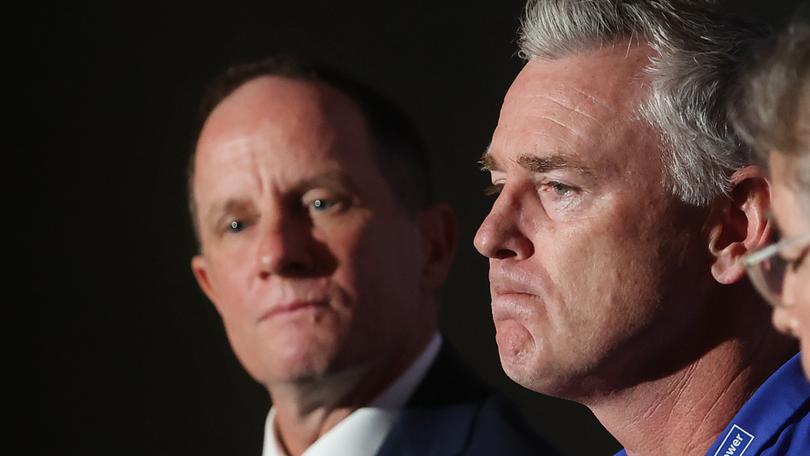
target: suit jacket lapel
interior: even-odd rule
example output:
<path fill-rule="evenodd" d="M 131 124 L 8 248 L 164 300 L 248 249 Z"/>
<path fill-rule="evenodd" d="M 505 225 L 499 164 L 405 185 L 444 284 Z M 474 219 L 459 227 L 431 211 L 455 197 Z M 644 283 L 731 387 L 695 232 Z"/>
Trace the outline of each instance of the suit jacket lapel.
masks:
<path fill-rule="evenodd" d="M 447 456 L 461 453 L 466 446 L 474 421 L 482 400 L 492 393 L 491 389 L 479 381 L 474 373 L 462 363 L 445 342 L 425 378 L 404 408 L 377 454 L 381 456 L 410 455 Z"/>

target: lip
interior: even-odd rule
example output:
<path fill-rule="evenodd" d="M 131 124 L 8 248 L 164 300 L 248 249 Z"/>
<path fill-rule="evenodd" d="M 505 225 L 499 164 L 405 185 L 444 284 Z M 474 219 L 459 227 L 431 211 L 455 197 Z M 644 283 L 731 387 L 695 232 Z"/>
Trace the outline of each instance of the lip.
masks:
<path fill-rule="evenodd" d="M 545 304 L 544 301 L 535 295 L 523 293 L 502 293 L 497 295 L 493 295 L 491 303 L 493 321 L 498 322 L 508 320 L 515 320 L 522 321 L 532 319 Z"/>
<path fill-rule="evenodd" d="M 291 315 L 312 309 L 322 308 L 327 306 L 327 300 L 296 300 L 287 303 L 276 305 L 260 316 L 259 321 L 260 322 L 287 315 Z"/>
<path fill-rule="evenodd" d="M 528 275 L 501 271 L 495 273 L 490 270 L 490 286 L 493 320 L 497 322 L 507 320 L 522 320 L 537 312 L 538 307 L 544 306 L 543 291 L 530 281 Z"/>
<path fill-rule="evenodd" d="M 526 277 L 515 277 L 519 274 L 490 273 L 490 290 L 493 298 L 497 295 L 517 294 L 538 296 L 541 295 L 541 290 L 536 286 Z"/>

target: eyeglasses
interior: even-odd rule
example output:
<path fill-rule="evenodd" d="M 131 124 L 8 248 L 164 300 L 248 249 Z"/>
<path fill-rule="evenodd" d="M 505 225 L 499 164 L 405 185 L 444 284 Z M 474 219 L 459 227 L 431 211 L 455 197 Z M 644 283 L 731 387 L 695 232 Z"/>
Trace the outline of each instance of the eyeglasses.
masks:
<path fill-rule="evenodd" d="M 771 305 L 779 307 L 785 305 L 783 298 L 783 289 L 786 273 L 806 252 L 810 245 L 810 233 L 785 239 L 765 247 L 743 257 L 742 261 L 752 282 L 757 290 L 764 296 Z"/>

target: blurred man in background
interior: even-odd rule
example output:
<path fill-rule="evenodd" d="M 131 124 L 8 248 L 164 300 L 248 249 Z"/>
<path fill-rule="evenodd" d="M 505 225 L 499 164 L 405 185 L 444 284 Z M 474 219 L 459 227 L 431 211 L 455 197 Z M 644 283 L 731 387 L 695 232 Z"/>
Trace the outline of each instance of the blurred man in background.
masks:
<path fill-rule="evenodd" d="M 436 331 L 436 293 L 447 275 L 456 241 L 455 217 L 447 205 L 432 202 L 425 150 L 414 128 L 398 111 L 366 87 L 329 72 L 319 71 L 288 59 L 273 59 L 232 68 L 213 84 L 203 104 L 204 121 L 191 162 L 190 190 L 192 215 L 201 248 L 191 265 L 199 285 L 220 312 L 231 346 L 249 374 L 268 389 L 273 403 L 266 422 L 264 455 L 347 455 L 432 454 L 439 455 L 544 454 L 550 451 L 528 431 L 513 411 L 460 364 Z"/>

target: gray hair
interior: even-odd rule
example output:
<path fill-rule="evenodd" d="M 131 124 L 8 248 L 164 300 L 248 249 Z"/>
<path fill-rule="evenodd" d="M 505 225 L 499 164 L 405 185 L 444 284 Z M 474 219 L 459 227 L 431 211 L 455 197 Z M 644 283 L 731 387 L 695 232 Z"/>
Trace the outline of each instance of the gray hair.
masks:
<path fill-rule="evenodd" d="M 810 208 L 810 24 L 798 20 L 791 24 L 762 51 L 759 62 L 746 77 L 732 107 L 733 122 L 740 135 L 751 144 L 762 159 L 766 159 L 769 153 L 782 153 L 791 158 L 793 184 L 799 184 L 805 207 Z"/>
<path fill-rule="evenodd" d="M 720 11 L 714 2 L 704 0 L 529 0 L 523 19 L 519 41 L 521 57 L 554 59 L 604 46 L 635 42 L 648 44 L 655 53 L 645 71 L 651 79 L 651 93 L 639 109 L 640 116 L 658 130 L 665 148 L 666 184 L 674 195 L 686 203 L 699 206 L 708 206 L 718 195 L 729 194 L 731 173 L 752 161 L 748 151 L 728 123 L 728 99 L 752 42 L 760 35 L 759 31 L 748 23 Z"/>

